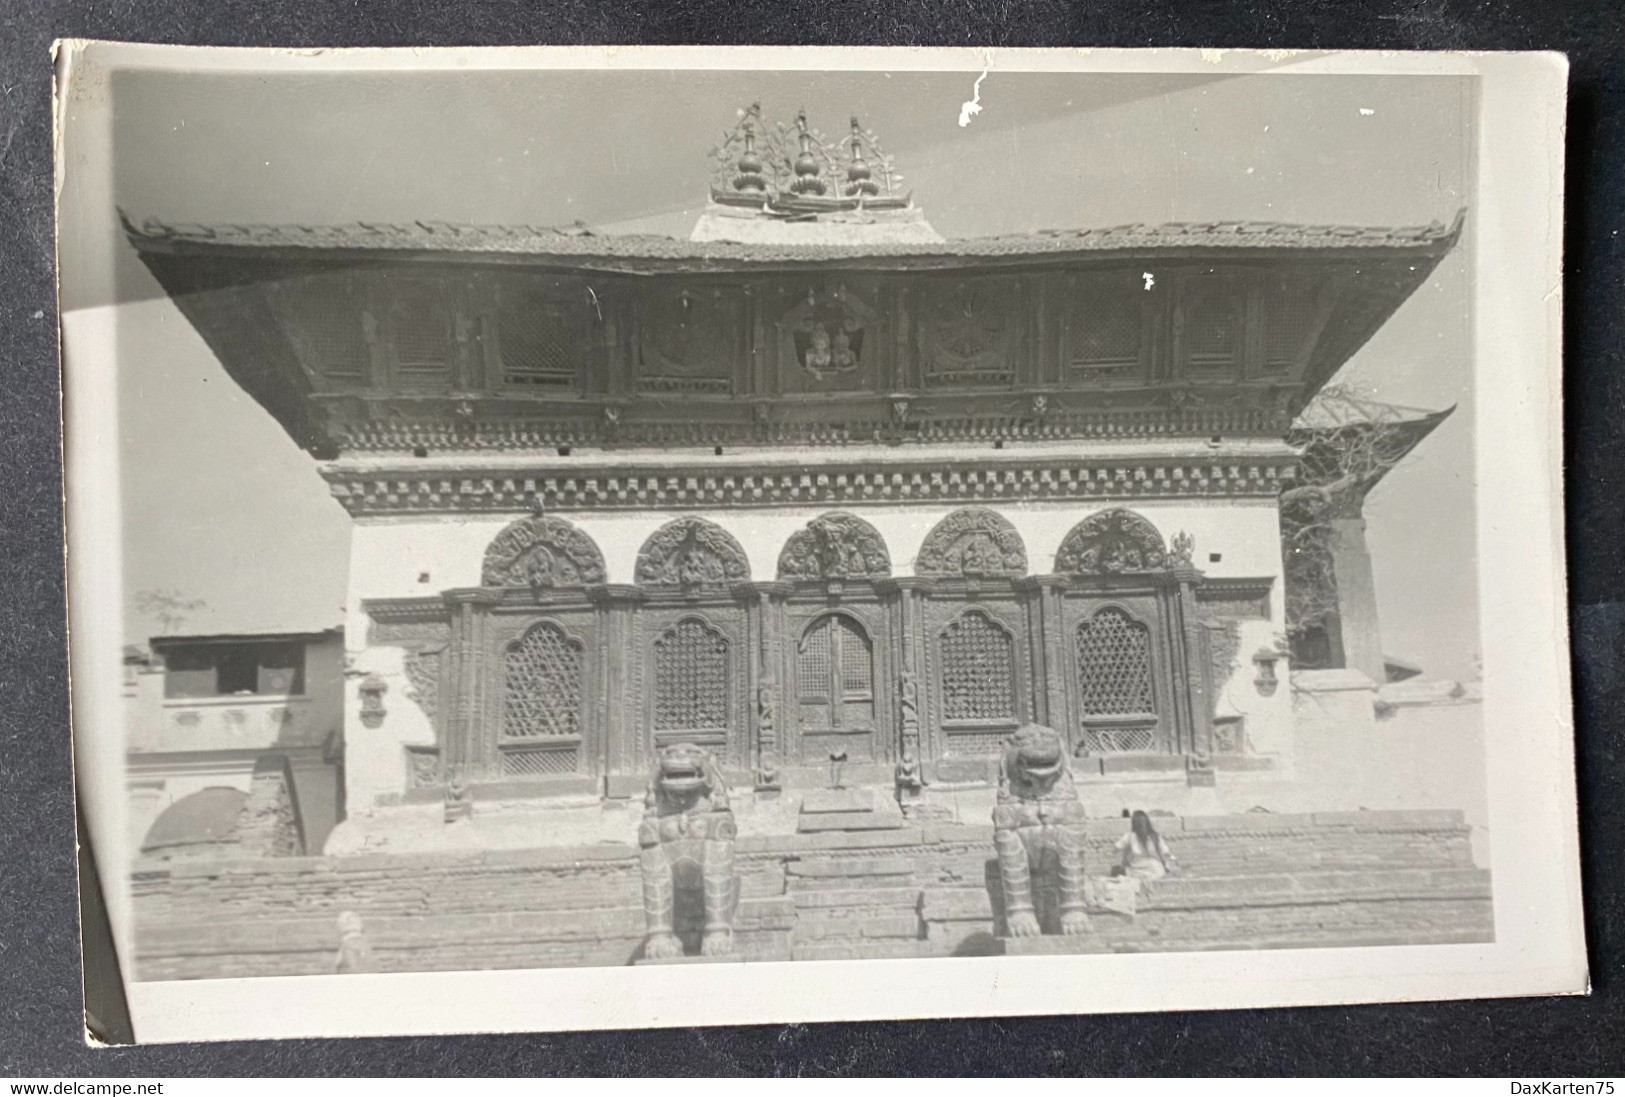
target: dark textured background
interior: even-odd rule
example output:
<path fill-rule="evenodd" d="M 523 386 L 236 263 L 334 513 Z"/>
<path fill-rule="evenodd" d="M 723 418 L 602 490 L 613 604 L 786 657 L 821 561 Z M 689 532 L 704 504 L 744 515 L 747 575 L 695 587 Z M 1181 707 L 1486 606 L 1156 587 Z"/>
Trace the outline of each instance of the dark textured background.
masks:
<path fill-rule="evenodd" d="M 1569 3 L 1499 0 L 1075 0 L 917 0 L 888 4 L 875 0 L 562 2 L 362 0 L 330 5 L 304 0 L 111 0 L 94 3 L 13 0 L 0 6 L 0 351 L 7 370 L 0 400 L 0 934 L 0 1076 L 611 1074 L 1472 1074 L 1558 1076 L 1625 1074 L 1625 731 L 1621 724 L 1625 653 L 1625 434 L 1619 423 L 1625 399 L 1625 6 L 1614 0 Z M 1593 995 L 1587 998 L 1136 1016 L 774 1027 L 530 1036 L 228 1044 L 92 1050 L 83 1045 L 67 718 L 57 352 L 52 259 L 49 43 L 59 35 L 217 45 L 358 46 L 568 43 L 1201 46 L 1352 49 L 1557 49 L 1571 56 L 1566 301 L 1569 552 L 1579 733 L 1579 780 Z"/>

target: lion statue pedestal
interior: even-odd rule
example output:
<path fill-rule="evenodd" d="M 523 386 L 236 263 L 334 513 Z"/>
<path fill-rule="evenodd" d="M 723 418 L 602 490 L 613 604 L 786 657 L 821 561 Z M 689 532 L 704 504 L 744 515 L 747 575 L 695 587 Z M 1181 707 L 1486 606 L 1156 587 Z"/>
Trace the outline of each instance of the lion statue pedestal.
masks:
<path fill-rule="evenodd" d="M 723 957 L 734 952 L 733 923 L 740 893 L 733 862 L 737 826 L 719 768 L 709 752 L 693 744 L 676 744 L 659 749 L 638 835 L 647 935 L 643 951 L 644 960 L 672 960 L 685 956 L 684 936 L 697 924 L 700 929 L 699 953 L 704 956 Z"/>
<path fill-rule="evenodd" d="M 1027 724 L 1007 740 L 1001 766 L 998 798 L 993 814 L 995 844 L 1003 893 L 1007 936 L 1015 938 L 1037 937 L 1045 932 L 1076 935 L 1090 931 L 1085 895 L 1084 854 L 1086 840 L 1085 815 L 1070 772 L 1068 753 L 1060 735 L 1046 726 Z"/>

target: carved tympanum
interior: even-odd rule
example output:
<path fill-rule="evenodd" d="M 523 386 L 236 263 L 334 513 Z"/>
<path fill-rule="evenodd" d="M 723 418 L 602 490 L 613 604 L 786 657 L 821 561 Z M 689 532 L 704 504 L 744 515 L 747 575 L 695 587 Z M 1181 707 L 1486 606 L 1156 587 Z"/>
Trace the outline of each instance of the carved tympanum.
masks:
<path fill-rule="evenodd" d="M 916 573 L 921 576 L 940 577 L 1020 577 L 1027 573 L 1027 560 L 1024 546 L 1018 533 L 1008 520 L 996 512 L 985 508 L 966 508 L 948 515 L 927 534 L 916 561 Z"/>
<path fill-rule="evenodd" d="M 881 578 L 890 575 L 891 563 L 884 541 L 871 524 L 847 513 L 830 513 L 817 518 L 789 538 L 780 556 L 778 570 L 780 578 L 821 580 Z"/>
<path fill-rule="evenodd" d="M 552 516 L 531 516 L 512 523 L 494 538 L 485 552 L 481 582 L 483 586 L 548 588 L 581 586 L 602 583 L 605 577 L 604 561 L 600 551 L 591 538 L 567 521 Z"/>
<path fill-rule="evenodd" d="M 649 537 L 640 551 L 636 567 L 636 579 L 639 584 L 672 586 L 688 589 L 704 587 L 723 587 L 734 582 L 748 581 L 750 577 L 748 560 L 741 546 L 731 535 L 711 522 L 695 517 L 682 517 L 667 523 Z"/>
<path fill-rule="evenodd" d="M 1128 510 L 1116 508 L 1087 517 L 1072 529 L 1063 541 L 1056 558 L 1056 571 L 1061 574 L 1084 575 L 1099 575 L 1144 572 L 1164 569 L 1171 563 L 1160 534 L 1148 520 Z"/>

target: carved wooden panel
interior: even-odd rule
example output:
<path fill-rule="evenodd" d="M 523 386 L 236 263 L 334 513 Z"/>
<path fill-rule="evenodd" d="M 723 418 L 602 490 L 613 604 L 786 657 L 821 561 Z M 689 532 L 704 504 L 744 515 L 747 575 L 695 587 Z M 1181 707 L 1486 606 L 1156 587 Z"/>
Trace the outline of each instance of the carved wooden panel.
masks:
<path fill-rule="evenodd" d="M 977 278 L 952 281 L 935 281 L 922 288 L 919 332 L 924 378 L 927 387 L 962 387 L 1007 386 L 1015 382 L 1022 337 L 1022 301 L 1017 281 L 1005 278 Z"/>
<path fill-rule="evenodd" d="M 805 580 L 862 579 L 885 577 L 891 574 L 891 561 L 883 538 L 871 524 L 851 514 L 835 512 L 814 519 L 788 539 L 779 557 L 778 572 L 780 578 Z"/>
<path fill-rule="evenodd" d="M 495 587 L 529 587 L 533 589 L 551 589 L 557 587 L 577 587 L 602 583 L 605 577 L 604 563 L 600 550 L 589 536 L 567 521 L 553 516 L 532 516 L 516 521 L 505 528 L 490 542 L 483 559 L 481 585 Z"/>
<path fill-rule="evenodd" d="M 726 395 L 734 391 L 744 346 L 745 326 L 745 304 L 742 294 L 730 288 L 697 286 L 685 289 L 663 287 L 644 295 L 637 303 L 637 388 L 647 392 L 699 395 Z"/>
<path fill-rule="evenodd" d="M 1018 577 L 1027 574 L 1027 561 L 1024 544 L 1014 527 L 1004 516 L 989 508 L 960 509 L 943 518 L 927 535 L 916 559 L 915 572 L 920 576 L 943 577 Z"/>

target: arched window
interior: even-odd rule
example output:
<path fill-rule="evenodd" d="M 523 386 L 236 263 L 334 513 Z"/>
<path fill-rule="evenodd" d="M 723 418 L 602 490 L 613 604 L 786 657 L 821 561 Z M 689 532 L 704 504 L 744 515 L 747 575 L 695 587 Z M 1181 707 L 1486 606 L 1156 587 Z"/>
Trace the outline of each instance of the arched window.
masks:
<path fill-rule="evenodd" d="M 1081 713 L 1086 721 L 1102 717 L 1143 717 L 1139 721 L 1112 720 L 1111 726 L 1087 727 L 1085 734 L 1090 750 L 1110 752 L 1153 749 L 1156 741 L 1156 704 L 1152 670 L 1149 628 L 1117 608 L 1103 608 L 1079 627 L 1077 635 L 1077 664 Z"/>
<path fill-rule="evenodd" d="M 534 625 L 507 650 L 503 737 L 511 740 L 580 735 L 584 653 L 581 645 L 567 636 L 557 625 L 544 621 Z"/>
<path fill-rule="evenodd" d="M 874 683 L 872 646 L 861 625 L 841 614 L 829 614 L 815 620 L 804 632 L 797 652 L 797 687 L 802 731 L 824 731 L 872 727 L 874 723 Z"/>
<path fill-rule="evenodd" d="M 1017 719 L 1014 674 L 1015 663 L 1012 636 L 982 612 L 973 610 L 962 614 L 942 632 L 940 639 L 943 720 L 982 723 L 1014 723 Z"/>
<path fill-rule="evenodd" d="M 728 640 L 721 633 L 698 618 L 685 618 L 663 633 L 654 643 L 654 732 L 670 739 L 671 733 L 726 734 L 729 723 L 729 699 L 731 695 Z"/>

